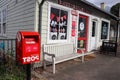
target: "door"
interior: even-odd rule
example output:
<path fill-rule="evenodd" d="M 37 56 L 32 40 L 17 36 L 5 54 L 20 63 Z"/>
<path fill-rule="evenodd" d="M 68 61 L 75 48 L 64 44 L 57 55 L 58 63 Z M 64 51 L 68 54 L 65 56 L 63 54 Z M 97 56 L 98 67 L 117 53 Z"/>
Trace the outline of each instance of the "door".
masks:
<path fill-rule="evenodd" d="M 97 21 L 93 20 L 92 23 L 92 28 L 91 41 L 91 50 L 95 50 L 96 48 L 96 31 Z"/>
<path fill-rule="evenodd" d="M 87 48 L 87 43 L 88 35 L 87 37 L 88 31 L 88 17 L 83 15 L 79 14 L 78 28 L 78 33 L 77 44 L 77 48 L 84 48 L 86 52 Z M 79 50 L 77 50 L 77 52 L 82 52 Z"/>

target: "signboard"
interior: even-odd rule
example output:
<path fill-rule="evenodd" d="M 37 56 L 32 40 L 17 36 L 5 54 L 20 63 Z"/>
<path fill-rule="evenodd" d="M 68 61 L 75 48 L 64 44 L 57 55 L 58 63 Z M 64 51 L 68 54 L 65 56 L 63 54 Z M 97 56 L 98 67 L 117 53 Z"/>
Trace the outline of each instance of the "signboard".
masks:
<path fill-rule="evenodd" d="M 76 34 L 76 29 L 77 17 L 78 13 L 74 10 L 71 11 L 72 17 L 72 28 L 71 35 L 73 38 Z"/>

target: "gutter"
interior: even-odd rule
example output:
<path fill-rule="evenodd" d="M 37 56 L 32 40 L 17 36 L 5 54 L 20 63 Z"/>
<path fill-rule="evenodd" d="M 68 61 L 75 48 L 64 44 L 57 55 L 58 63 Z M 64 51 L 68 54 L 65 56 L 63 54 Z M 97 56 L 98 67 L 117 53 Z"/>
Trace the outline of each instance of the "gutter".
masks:
<path fill-rule="evenodd" d="M 41 35 L 41 28 L 42 24 L 41 26 L 42 20 L 41 22 L 42 18 L 42 7 L 44 3 L 46 0 L 42 0 L 40 4 L 39 5 L 39 19 L 38 23 L 39 21 L 38 27 L 38 31 L 40 35 Z M 41 37 L 41 36 L 40 36 L 40 37 Z"/>

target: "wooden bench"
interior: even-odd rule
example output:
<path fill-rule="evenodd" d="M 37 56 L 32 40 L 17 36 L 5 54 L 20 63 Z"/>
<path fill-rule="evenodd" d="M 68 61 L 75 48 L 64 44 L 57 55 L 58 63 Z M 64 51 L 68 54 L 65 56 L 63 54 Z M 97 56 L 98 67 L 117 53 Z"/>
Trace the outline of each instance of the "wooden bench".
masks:
<path fill-rule="evenodd" d="M 79 49 L 83 52 L 81 53 L 76 53 L 76 50 L 78 49 L 74 48 L 74 45 L 72 44 L 60 44 L 54 45 L 50 44 L 52 45 L 43 45 L 43 65 L 45 70 L 46 68 L 46 62 L 51 62 L 53 66 L 53 74 L 55 74 L 55 64 L 69 60 L 74 59 L 79 57 L 83 57 L 81 58 L 82 60 L 83 63 L 84 61 L 84 57 L 85 53 L 84 55 L 84 49 Z"/>

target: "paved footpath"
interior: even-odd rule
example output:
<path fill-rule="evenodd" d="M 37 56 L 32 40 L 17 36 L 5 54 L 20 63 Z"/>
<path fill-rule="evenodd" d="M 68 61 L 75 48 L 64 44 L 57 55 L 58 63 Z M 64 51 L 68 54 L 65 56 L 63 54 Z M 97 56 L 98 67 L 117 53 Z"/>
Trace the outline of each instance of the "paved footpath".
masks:
<path fill-rule="evenodd" d="M 57 65 L 56 67 L 57 69 L 56 74 L 52 74 L 51 71 L 52 68 L 51 67 L 47 68 L 47 71 L 45 71 L 42 73 L 41 74 L 42 76 L 46 78 L 46 80 L 120 80 L 120 54 L 119 56 L 120 52 L 119 51 L 117 57 L 113 56 L 115 55 L 100 54 L 96 53 L 95 56 L 95 58 L 89 60 L 84 62 L 85 63 L 81 63 L 78 61 L 72 60 L 74 61 L 68 61 Z"/>

